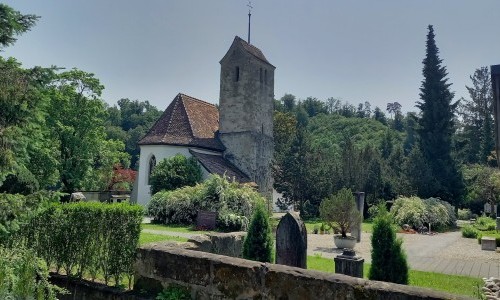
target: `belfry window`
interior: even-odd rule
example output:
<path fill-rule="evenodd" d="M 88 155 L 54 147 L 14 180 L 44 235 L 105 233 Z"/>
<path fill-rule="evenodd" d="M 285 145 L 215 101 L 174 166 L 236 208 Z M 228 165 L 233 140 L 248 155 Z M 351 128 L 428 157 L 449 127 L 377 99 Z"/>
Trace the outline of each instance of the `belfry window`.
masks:
<path fill-rule="evenodd" d="M 148 184 L 152 183 L 151 182 L 151 176 L 154 169 L 156 165 L 156 159 L 154 155 L 152 155 L 149 161 L 148 178 Z"/>
<path fill-rule="evenodd" d="M 235 68 L 234 81 L 237 82 L 240 80 L 240 70 L 239 66 L 236 66 Z"/>
<path fill-rule="evenodd" d="M 264 69 L 260 68 L 260 83 L 263 83 L 263 70 Z"/>
<path fill-rule="evenodd" d="M 267 70 L 264 70 L 264 82 L 267 86 L 268 83 L 267 78 Z"/>

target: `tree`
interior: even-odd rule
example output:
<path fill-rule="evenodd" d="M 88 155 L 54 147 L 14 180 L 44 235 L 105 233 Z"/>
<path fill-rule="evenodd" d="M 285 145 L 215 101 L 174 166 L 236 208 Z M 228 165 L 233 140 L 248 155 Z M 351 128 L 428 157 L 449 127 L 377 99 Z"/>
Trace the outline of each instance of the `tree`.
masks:
<path fill-rule="evenodd" d="M 433 176 L 437 183 L 438 189 L 433 191 L 431 196 L 438 197 L 451 203 L 456 204 L 463 196 L 464 187 L 462 176 L 458 169 L 456 162 L 451 158 L 452 140 L 452 136 L 454 132 L 454 111 L 459 103 L 452 103 L 454 94 L 449 89 L 451 84 L 447 82 L 447 72 L 445 67 L 441 66 L 442 61 L 438 55 L 439 51 L 436 45 L 434 31 L 432 25 L 429 25 L 426 46 L 426 56 L 423 61 L 423 74 L 424 78 L 420 90 L 420 95 L 421 101 L 417 102 L 417 106 L 421 111 L 421 116 L 419 120 L 420 127 L 418 131 L 420 139 L 420 144 L 424 159 L 428 162 Z"/>
<path fill-rule="evenodd" d="M 175 156 L 164 159 L 154 168 L 150 178 L 151 190 L 151 194 L 154 194 L 162 190 L 173 190 L 185 186 L 192 186 L 201 181 L 202 177 L 201 169 L 197 161 L 194 157 L 187 158 L 180 154 L 176 154 Z"/>
<path fill-rule="evenodd" d="M 371 239 L 372 249 L 371 253 L 372 261 L 368 277 L 370 280 L 374 280 L 392 282 L 402 284 L 408 284 L 408 272 L 409 268 L 406 260 L 406 256 L 402 248 L 402 240 L 396 238 L 396 234 L 391 217 L 385 208 L 385 203 L 378 206 L 379 213 L 373 222 L 373 231 Z"/>
<path fill-rule="evenodd" d="M 24 15 L 8 6 L 0 3 L 0 49 L 11 45 L 15 43 L 17 39 L 14 37 L 16 36 L 28 31 L 29 31 L 39 18 L 40 17 L 32 14 Z"/>
<path fill-rule="evenodd" d="M 243 258 L 256 261 L 265 262 L 272 262 L 273 239 L 269 222 L 269 218 L 263 205 L 262 204 L 258 204 L 254 212 L 250 223 L 248 232 L 243 245 Z"/>
<path fill-rule="evenodd" d="M 474 74 L 470 76 L 472 82 L 472 86 L 466 86 L 469 93 L 470 99 L 460 98 L 459 112 L 461 119 L 461 131 L 458 137 L 460 148 L 460 155 L 466 163 L 488 163 L 488 157 L 494 149 L 493 114 L 493 97 L 490 73 L 488 67 L 482 67 L 475 70 Z"/>
<path fill-rule="evenodd" d="M 328 197 L 321 202 L 320 211 L 321 219 L 329 223 L 330 226 L 335 226 L 334 223 L 340 228 L 341 236 L 346 239 L 347 233 L 356 223 L 361 221 L 361 213 L 357 210 L 354 195 L 350 189 L 343 188 L 335 194 Z"/>
<path fill-rule="evenodd" d="M 374 113 L 373 114 L 373 118 L 381 123 L 385 125 L 387 125 L 387 120 L 385 115 L 379 107 L 375 107 Z"/>
<path fill-rule="evenodd" d="M 296 103 L 296 98 L 294 95 L 290 94 L 285 94 L 280 100 L 283 104 L 286 113 L 287 112 L 291 112 L 295 109 Z"/>

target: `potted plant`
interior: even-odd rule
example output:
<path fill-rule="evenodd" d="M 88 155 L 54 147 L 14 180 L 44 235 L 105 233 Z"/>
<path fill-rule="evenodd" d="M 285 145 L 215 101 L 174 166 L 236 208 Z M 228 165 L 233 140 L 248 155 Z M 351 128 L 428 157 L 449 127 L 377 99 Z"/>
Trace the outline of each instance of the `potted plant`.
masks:
<path fill-rule="evenodd" d="M 325 232 L 325 224 L 323 223 L 321 223 L 320 229 L 320 233 L 322 236 Z"/>
<path fill-rule="evenodd" d="M 320 217 L 332 227 L 336 225 L 339 229 L 340 233 L 339 235 L 334 235 L 334 242 L 337 248 L 354 248 L 356 241 L 356 237 L 348 236 L 347 234 L 355 224 L 361 221 L 361 214 L 356 207 L 355 199 L 350 189 L 343 188 L 337 193 L 326 198 L 321 202 L 320 209 Z"/>

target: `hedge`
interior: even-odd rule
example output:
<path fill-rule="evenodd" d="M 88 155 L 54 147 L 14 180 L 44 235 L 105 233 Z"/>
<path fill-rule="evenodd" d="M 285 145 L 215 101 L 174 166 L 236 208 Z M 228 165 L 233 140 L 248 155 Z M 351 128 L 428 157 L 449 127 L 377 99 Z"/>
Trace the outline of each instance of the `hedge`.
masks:
<path fill-rule="evenodd" d="M 40 257 L 46 261 L 49 266 L 56 268 L 58 273 L 62 268 L 67 275 L 81 277 L 90 275 L 93 281 L 98 275 L 102 275 L 107 285 L 112 277 L 117 286 L 124 275 L 128 277 L 130 285 L 133 272 L 132 265 L 133 264 L 141 230 L 140 226 L 143 216 L 143 209 L 139 206 L 126 203 L 110 204 L 95 202 L 79 202 L 81 203 L 57 204 L 52 204 L 42 209 L 21 229 L 19 238 Z"/>

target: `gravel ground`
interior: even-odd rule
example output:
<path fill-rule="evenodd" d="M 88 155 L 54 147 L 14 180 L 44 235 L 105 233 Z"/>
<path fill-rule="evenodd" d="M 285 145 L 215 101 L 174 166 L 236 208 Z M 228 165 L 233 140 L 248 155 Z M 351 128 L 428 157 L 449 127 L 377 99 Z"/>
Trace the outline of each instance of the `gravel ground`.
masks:
<path fill-rule="evenodd" d="M 498 262 L 500 259 L 500 254 L 493 251 L 483 251 L 478 243 L 476 239 L 470 239 L 462 238 L 460 231 L 455 232 L 441 233 L 434 235 L 408 234 L 398 234 L 398 237 L 403 238 L 403 246 L 409 258 L 414 257 L 430 257 L 446 259 L 454 259 L 471 260 L 483 262 Z M 334 247 L 333 240 L 333 235 L 308 234 L 308 254 L 313 255 L 317 254 L 324 257 L 333 258 L 342 251 Z M 356 254 L 364 258 L 366 262 L 371 262 L 371 244 L 370 240 L 371 234 L 363 232 L 361 242 L 356 244 L 355 248 Z"/>

